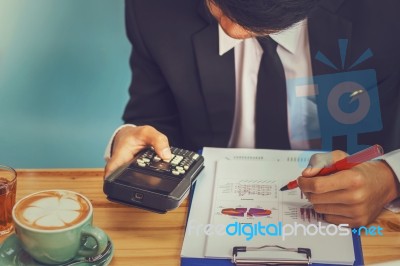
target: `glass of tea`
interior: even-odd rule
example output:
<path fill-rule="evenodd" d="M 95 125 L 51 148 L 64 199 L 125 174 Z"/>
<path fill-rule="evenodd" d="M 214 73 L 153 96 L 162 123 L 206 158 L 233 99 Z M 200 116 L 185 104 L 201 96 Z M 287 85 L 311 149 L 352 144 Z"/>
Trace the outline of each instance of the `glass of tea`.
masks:
<path fill-rule="evenodd" d="M 12 168 L 8 166 L 0 165 L 0 236 L 8 233 L 12 231 L 13 227 L 12 210 L 15 203 L 16 195 L 17 175 L 16 171 Z"/>

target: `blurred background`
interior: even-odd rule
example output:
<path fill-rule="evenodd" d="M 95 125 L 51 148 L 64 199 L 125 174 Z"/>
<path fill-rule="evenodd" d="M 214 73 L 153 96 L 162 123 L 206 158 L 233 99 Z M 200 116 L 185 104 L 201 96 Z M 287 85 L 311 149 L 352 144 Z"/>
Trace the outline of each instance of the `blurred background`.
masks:
<path fill-rule="evenodd" d="M 128 97 L 128 87 L 130 80 L 129 60 L 130 46 L 125 35 L 124 20 L 124 0 L 118 0 L 34 0 L 0 0 L 0 164 L 7 164 L 15 168 L 69 168 L 80 167 L 87 168 L 104 166 L 103 154 L 108 141 L 115 128 L 122 123 L 121 116 Z"/>

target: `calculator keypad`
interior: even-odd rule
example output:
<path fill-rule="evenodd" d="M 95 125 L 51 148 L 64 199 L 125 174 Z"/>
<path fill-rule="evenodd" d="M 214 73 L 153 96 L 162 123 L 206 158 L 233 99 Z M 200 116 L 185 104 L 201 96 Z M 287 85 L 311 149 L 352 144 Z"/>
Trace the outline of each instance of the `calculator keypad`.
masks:
<path fill-rule="evenodd" d="M 172 158 L 169 160 L 163 160 L 156 154 L 154 150 L 150 149 L 145 150 L 141 152 L 133 163 L 133 166 L 137 166 L 140 168 L 155 170 L 155 171 L 167 173 L 175 177 L 183 177 L 185 173 L 189 170 L 194 162 L 200 157 L 197 153 L 190 151 L 173 147 L 171 147 Z"/>

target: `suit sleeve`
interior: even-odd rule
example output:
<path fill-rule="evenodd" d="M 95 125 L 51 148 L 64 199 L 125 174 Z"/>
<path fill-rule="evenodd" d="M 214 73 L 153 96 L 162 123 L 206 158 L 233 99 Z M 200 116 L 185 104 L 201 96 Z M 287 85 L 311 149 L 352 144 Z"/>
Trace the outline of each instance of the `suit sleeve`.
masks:
<path fill-rule="evenodd" d="M 124 123 L 139 125 L 149 125 L 153 126 L 168 137 L 171 145 L 177 146 L 181 146 L 181 128 L 178 110 L 175 101 L 174 96 L 156 61 L 151 57 L 151 51 L 140 33 L 146 30 L 145 25 L 141 25 L 139 5 L 140 1 L 127 0 L 125 3 L 125 14 L 126 30 L 128 38 L 132 45 L 132 50 L 130 60 L 130 65 L 132 73 L 132 80 L 129 89 L 130 100 L 127 104 L 123 116 Z"/>
<path fill-rule="evenodd" d="M 399 181 L 400 183 L 400 150 L 395 150 L 381 157 L 384 161 L 385 160 L 392 169 Z M 398 198 L 390 203 L 386 206 L 385 207 L 390 210 L 397 213 L 400 213 L 400 198 Z"/>

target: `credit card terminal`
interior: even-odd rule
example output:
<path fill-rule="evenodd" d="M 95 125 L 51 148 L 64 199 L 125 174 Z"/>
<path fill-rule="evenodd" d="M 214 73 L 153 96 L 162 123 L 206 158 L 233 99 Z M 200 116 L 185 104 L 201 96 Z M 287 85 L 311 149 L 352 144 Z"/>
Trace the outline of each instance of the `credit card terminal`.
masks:
<path fill-rule="evenodd" d="M 187 150 L 171 147 L 172 157 L 169 161 L 162 160 L 153 149 L 149 148 L 143 150 L 136 155 L 134 159 L 125 166 L 121 167 L 105 178 L 104 183 L 103 190 L 109 200 L 128 205 L 141 208 L 160 213 L 164 213 L 177 208 L 189 193 L 191 187 L 204 167 L 204 158 L 200 154 Z"/>

